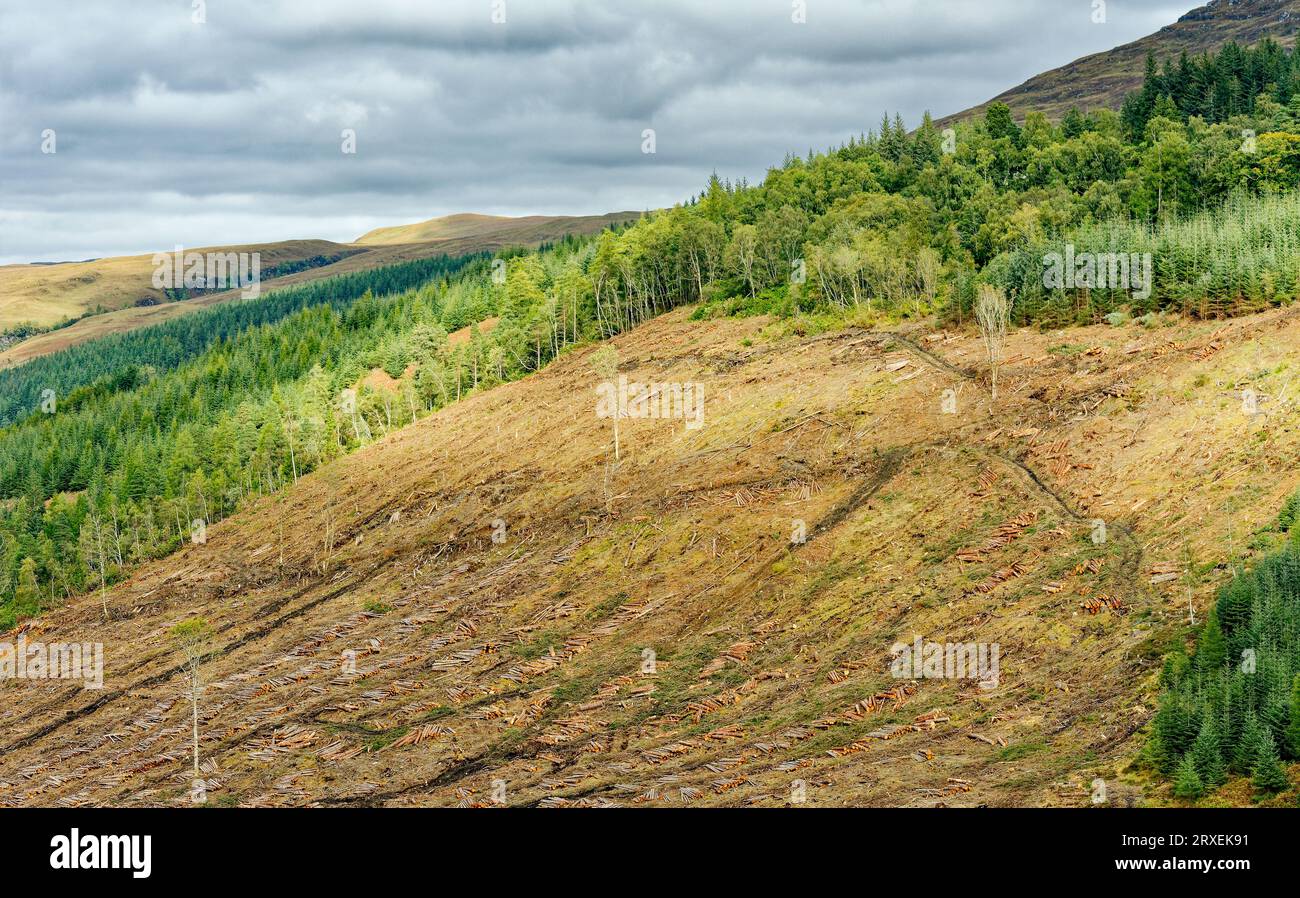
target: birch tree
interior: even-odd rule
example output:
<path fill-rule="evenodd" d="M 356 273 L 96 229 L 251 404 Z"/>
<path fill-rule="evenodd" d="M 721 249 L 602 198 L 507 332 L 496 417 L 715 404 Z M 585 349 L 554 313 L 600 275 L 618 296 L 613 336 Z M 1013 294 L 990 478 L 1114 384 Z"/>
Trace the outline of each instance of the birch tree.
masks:
<path fill-rule="evenodd" d="M 614 422 L 614 439 L 615 461 L 620 459 L 619 420 L 622 414 L 618 397 L 617 371 L 618 361 L 618 353 L 612 346 L 606 345 L 595 352 L 591 357 L 590 362 L 597 375 L 602 381 L 602 386 L 607 385 L 611 394 L 610 398 L 613 406 L 611 416 Z"/>
<path fill-rule="evenodd" d="M 200 667 L 212 634 L 212 627 L 205 618 L 191 618 L 176 625 L 170 630 L 170 634 L 184 654 L 184 666 L 190 678 L 190 694 L 192 706 L 192 726 L 193 778 L 197 787 L 200 775 L 199 732 L 199 705 L 201 693 Z"/>
<path fill-rule="evenodd" d="M 1004 343 L 1008 328 L 1010 304 L 1003 292 L 989 285 L 985 284 L 980 286 L 975 312 L 977 321 L 985 347 L 990 367 L 992 400 L 996 401 L 997 395 L 998 372 L 1002 360 Z"/>

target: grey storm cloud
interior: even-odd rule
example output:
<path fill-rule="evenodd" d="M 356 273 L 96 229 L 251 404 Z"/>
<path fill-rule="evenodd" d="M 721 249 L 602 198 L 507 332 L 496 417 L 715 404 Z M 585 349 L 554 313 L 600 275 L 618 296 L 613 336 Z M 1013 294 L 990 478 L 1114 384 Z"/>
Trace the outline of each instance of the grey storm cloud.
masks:
<path fill-rule="evenodd" d="M 823 148 L 875 127 L 882 114 L 900 112 L 909 124 L 974 105 L 1038 72 L 1152 32 L 1195 5 L 1191 0 L 1109 0 L 1105 24 L 1092 23 L 1093 0 L 805 0 L 806 23 L 792 22 L 793 0 L 318 0 L 274 3 L 251 0 L 0 0 L 0 263 L 138 253 L 166 247 L 316 237 L 348 241 L 369 228 L 462 211 L 508 214 L 581 214 L 669 206 L 699 191 L 711 172 L 755 180 L 787 154 Z M 356 131 L 357 154 L 341 153 L 342 129 Z M 656 132 L 657 153 L 640 152 L 645 128 Z M 57 153 L 40 152 L 45 129 L 56 134 Z"/>

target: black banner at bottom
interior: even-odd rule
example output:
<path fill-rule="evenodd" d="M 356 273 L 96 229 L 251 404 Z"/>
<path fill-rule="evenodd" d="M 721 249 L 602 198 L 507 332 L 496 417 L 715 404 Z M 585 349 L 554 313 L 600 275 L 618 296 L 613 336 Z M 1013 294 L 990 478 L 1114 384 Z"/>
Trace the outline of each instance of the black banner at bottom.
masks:
<path fill-rule="evenodd" d="M 733 886 L 783 867 L 796 875 L 870 868 L 872 884 L 980 871 L 1085 884 L 1115 878 L 1198 875 L 1221 880 L 1258 873 L 1284 875 L 1295 867 L 1295 818 L 1283 811 L 1153 810 L 1098 811 L 981 809 L 959 810 L 661 810 L 509 811 L 361 809 L 335 810 L 182 810 L 45 809 L 3 811 L 0 820 L 9 883 L 34 879 L 79 886 L 101 881 L 129 891 L 200 882 L 207 885 L 373 886 L 384 879 L 460 871 L 519 880 L 598 871 L 606 884 L 618 875 L 612 863 L 641 884 L 636 868 L 691 868 L 692 883 L 716 881 Z"/>

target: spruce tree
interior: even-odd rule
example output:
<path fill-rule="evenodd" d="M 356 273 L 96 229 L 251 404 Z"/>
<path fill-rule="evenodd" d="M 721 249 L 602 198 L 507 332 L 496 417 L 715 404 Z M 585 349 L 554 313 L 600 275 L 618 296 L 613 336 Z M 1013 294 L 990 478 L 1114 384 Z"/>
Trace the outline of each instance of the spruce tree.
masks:
<path fill-rule="evenodd" d="M 1219 620 L 1217 607 L 1212 606 L 1199 642 L 1196 657 L 1196 665 L 1199 672 L 1206 673 L 1219 670 L 1223 665 L 1226 659 L 1226 644 Z"/>
<path fill-rule="evenodd" d="M 1080 112 L 1077 107 L 1072 107 L 1065 115 L 1061 121 L 1062 133 L 1067 140 L 1080 136 L 1087 129 L 1087 121 Z"/>
<path fill-rule="evenodd" d="M 1279 792 L 1289 788 L 1290 783 L 1286 773 L 1280 762 L 1276 746 L 1271 734 L 1266 734 L 1263 747 L 1257 760 L 1253 775 L 1253 784 L 1258 791 L 1269 794 Z"/>
<path fill-rule="evenodd" d="M 1300 674 L 1297 674 L 1293 681 L 1289 712 L 1289 723 L 1285 733 L 1286 738 L 1283 747 L 1285 756 L 1292 760 L 1300 760 Z"/>
<path fill-rule="evenodd" d="M 1188 753 L 1178 767 L 1175 779 L 1174 792 L 1176 797 L 1192 800 L 1200 798 L 1204 793 L 1204 786 L 1197 772 L 1196 766 L 1191 754 Z"/>
<path fill-rule="evenodd" d="M 1222 732 L 1224 745 L 1228 760 L 1232 760 L 1231 750 L 1240 743 L 1245 722 L 1251 711 L 1245 674 L 1238 671 L 1233 674 L 1227 685 L 1227 693 L 1223 711 L 1225 722 Z"/>
<path fill-rule="evenodd" d="M 913 161 L 919 167 L 940 162 L 942 155 L 942 147 L 939 134 L 928 111 L 924 115 L 911 149 Z"/>
<path fill-rule="evenodd" d="M 1011 110 L 1006 103 L 998 102 L 990 105 L 986 111 L 985 122 L 986 130 L 992 139 L 1009 138 L 1013 145 L 1019 146 L 1021 133 L 1012 116 Z"/>
<path fill-rule="evenodd" d="M 1215 717 L 1208 713 L 1204 718 L 1201 728 L 1193 745 L 1191 753 L 1197 772 L 1202 783 L 1209 788 L 1219 785 L 1226 779 L 1226 770 L 1221 751 L 1219 731 Z"/>
<path fill-rule="evenodd" d="M 1171 689 L 1177 686 L 1182 681 L 1190 667 L 1190 662 L 1182 647 L 1178 646 L 1167 656 L 1162 671 L 1160 679 L 1161 686 L 1166 689 Z"/>
<path fill-rule="evenodd" d="M 1242 729 L 1242 735 L 1237 745 L 1233 760 L 1233 770 L 1243 774 L 1253 771 L 1265 743 L 1266 730 L 1252 711 L 1247 716 Z"/>

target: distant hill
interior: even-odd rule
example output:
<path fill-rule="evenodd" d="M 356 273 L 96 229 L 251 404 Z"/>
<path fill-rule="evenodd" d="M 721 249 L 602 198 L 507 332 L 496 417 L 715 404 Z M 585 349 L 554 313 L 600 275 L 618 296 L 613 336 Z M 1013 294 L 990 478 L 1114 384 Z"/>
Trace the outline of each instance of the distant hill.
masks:
<path fill-rule="evenodd" d="M 51 328 L 68 319 L 81 319 L 70 325 L 25 340 L 7 348 L 0 341 L 0 369 L 92 339 L 157 323 L 194 310 L 240 296 L 240 290 L 214 292 L 177 302 L 152 286 L 152 254 L 53 264 L 41 263 L 0 266 L 0 333 L 22 323 Z M 436 255 L 455 256 L 516 246 L 531 248 L 571 235 L 594 234 L 613 224 L 637 219 L 641 213 L 624 212 L 593 216 L 531 216 L 517 218 L 464 214 L 370 231 L 352 245 L 322 240 L 298 240 L 237 246 L 192 248 L 196 252 L 260 252 L 264 290 Z M 271 277 L 276 269 L 292 272 Z"/>
<path fill-rule="evenodd" d="M 635 212 L 623 212 L 597 216 L 568 217 L 564 216 L 530 216 L 513 218 L 466 213 L 446 216 L 412 224 L 374 229 L 355 240 L 358 245 L 385 245 L 434 241 L 477 239 L 503 246 L 516 245 L 535 245 L 555 240 L 567 234 L 587 234 L 596 233 L 612 225 L 633 220 L 640 216 Z"/>
<path fill-rule="evenodd" d="M 169 302 L 169 297 L 153 286 L 153 253 L 76 262 L 0 265 L 0 332 L 19 323 L 30 323 L 42 327 L 52 326 L 68 318 L 77 318 L 98 309 L 109 311 L 135 306 L 148 306 Z M 335 259 L 361 250 L 326 240 L 291 240 L 274 243 L 186 248 L 196 252 L 260 252 L 263 275 L 276 268 L 309 265 L 311 260 Z"/>
<path fill-rule="evenodd" d="M 1102 108 L 1118 109 L 1125 95 L 1141 85 L 1147 56 L 1153 52 L 1159 60 L 1178 57 L 1183 51 L 1195 56 L 1233 41 L 1250 46 L 1269 36 L 1288 46 L 1293 45 L 1300 25 L 1300 0 L 1215 0 L 1186 14 L 1177 21 L 1140 40 L 1082 58 L 1061 67 L 1042 73 L 974 108 L 944 118 L 943 124 L 981 113 L 993 102 L 1004 102 L 1019 119 L 1028 111 L 1040 111 L 1057 120 L 1073 106 L 1083 110 Z"/>

